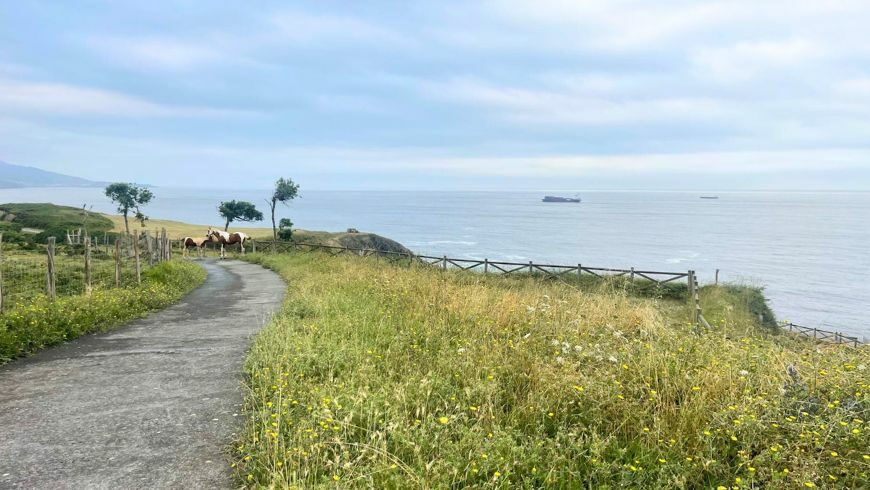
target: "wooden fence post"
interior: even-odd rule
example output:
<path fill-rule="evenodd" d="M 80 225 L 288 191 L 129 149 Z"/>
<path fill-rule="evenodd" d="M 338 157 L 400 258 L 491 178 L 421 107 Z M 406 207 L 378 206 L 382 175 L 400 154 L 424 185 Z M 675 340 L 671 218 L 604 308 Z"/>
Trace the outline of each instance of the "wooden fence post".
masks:
<path fill-rule="evenodd" d="M 489 263 L 488 259 L 485 258 L 484 263 L 484 272 L 485 274 L 489 272 Z"/>
<path fill-rule="evenodd" d="M 446 255 L 444 255 L 443 260 L 443 270 L 447 270 L 448 259 Z"/>
<path fill-rule="evenodd" d="M 691 270 L 686 275 L 686 279 L 689 284 L 689 301 L 691 302 L 695 297 L 695 271 Z"/>
<path fill-rule="evenodd" d="M 3 234 L 4 233 L 0 232 L 0 312 L 4 311 L 3 310 L 3 276 L 2 272 L 3 260 L 2 248 Z"/>
<path fill-rule="evenodd" d="M 716 268 L 715 273 L 715 285 L 718 286 L 719 284 L 719 274 L 720 270 Z"/>
<path fill-rule="evenodd" d="M 49 237 L 47 247 L 47 282 L 46 293 L 51 300 L 56 299 L 56 275 L 55 252 L 56 237 Z"/>
<path fill-rule="evenodd" d="M 116 287 L 121 287 L 121 255 L 120 240 L 116 238 L 114 251 L 115 271 L 115 283 Z"/>
<path fill-rule="evenodd" d="M 91 257 L 91 238 L 88 236 L 86 236 L 84 242 L 84 256 L 85 294 L 91 294 L 92 290 L 92 280 Z"/>
<path fill-rule="evenodd" d="M 135 262 L 136 273 L 137 279 L 137 284 L 141 284 L 141 268 L 139 248 L 139 241 L 140 235 L 137 230 L 133 239 L 133 251 Z"/>
<path fill-rule="evenodd" d="M 635 268 L 633 267 L 631 267 L 630 271 L 630 281 L 633 282 L 634 282 L 635 278 Z"/>
<path fill-rule="evenodd" d="M 533 273 L 533 261 L 529 261 L 529 267 L 528 265 L 529 270 L 529 274 L 532 275 Z"/>
<path fill-rule="evenodd" d="M 152 239 L 150 230 L 146 230 L 145 235 L 147 252 L 148 256 L 149 266 L 153 266 L 154 262 L 153 249 Z"/>
<path fill-rule="evenodd" d="M 252 238 L 251 241 L 252 249 L 252 253 L 256 253 L 257 251 L 256 240 Z"/>
<path fill-rule="evenodd" d="M 577 271 L 578 279 L 582 274 L 582 265 L 583 264 L 579 263 L 577 265 Z"/>

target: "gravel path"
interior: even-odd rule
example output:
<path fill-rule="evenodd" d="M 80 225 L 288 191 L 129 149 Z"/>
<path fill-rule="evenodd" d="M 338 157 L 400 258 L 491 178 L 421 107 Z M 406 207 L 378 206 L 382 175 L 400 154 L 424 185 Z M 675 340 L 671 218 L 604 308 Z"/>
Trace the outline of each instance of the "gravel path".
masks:
<path fill-rule="evenodd" d="M 110 333 L 87 336 L 0 368 L 0 488 L 219 488 L 232 486 L 225 450 L 241 420 L 240 411 L 243 396 L 240 384 L 243 361 L 252 337 L 280 305 L 286 287 L 279 276 L 258 266 L 237 261 L 203 262 L 209 274 L 207 282 L 176 305 Z"/>

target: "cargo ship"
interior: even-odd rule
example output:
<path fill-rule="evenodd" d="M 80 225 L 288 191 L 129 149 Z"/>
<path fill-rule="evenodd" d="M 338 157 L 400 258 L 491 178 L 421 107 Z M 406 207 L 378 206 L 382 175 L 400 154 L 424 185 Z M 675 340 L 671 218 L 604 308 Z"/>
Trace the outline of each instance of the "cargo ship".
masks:
<path fill-rule="evenodd" d="M 545 196 L 542 201 L 544 202 L 567 203 L 580 203 L 581 201 L 580 197 L 571 198 L 555 196 Z"/>

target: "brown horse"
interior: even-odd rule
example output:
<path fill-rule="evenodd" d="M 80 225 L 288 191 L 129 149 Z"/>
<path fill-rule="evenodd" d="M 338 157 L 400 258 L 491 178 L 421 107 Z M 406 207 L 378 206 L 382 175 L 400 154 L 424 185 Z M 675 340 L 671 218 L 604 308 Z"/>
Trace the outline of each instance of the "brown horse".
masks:
<path fill-rule="evenodd" d="M 212 239 L 211 237 L 201 238 L 185 237 L 182 241 L 183 257 L 189 257 L 189 249 L 194 247 L 197 249 L 199 258 L 203 258 L 203 250 L 206 244 L 211 243 Z"/>
<path fill-rule="evenodd" d="M 230 233 L 225 231 L 209 228 L 207 233 L 207 237 L 221 244 L 220 257 L 225 259 L 225 245 L 232 245 L 238 243 L 240 246 L 242 255 L 245 255 L 245 242 L 251 238 L 247 235 L 240 232 L 236 232 Z"/>

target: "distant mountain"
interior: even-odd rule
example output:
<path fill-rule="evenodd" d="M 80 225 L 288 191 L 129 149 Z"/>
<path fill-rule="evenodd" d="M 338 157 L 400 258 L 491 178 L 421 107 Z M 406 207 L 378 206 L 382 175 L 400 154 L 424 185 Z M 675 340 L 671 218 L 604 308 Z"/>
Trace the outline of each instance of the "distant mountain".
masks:
<path fill-rule="evenodd" d="M 12 164 L 0 161 L 0 188 L 43 187 L 99 187 L 105 185 L 105 183 L 92 181 L 80 178 L 43 170 L 31 167 Z"/>

